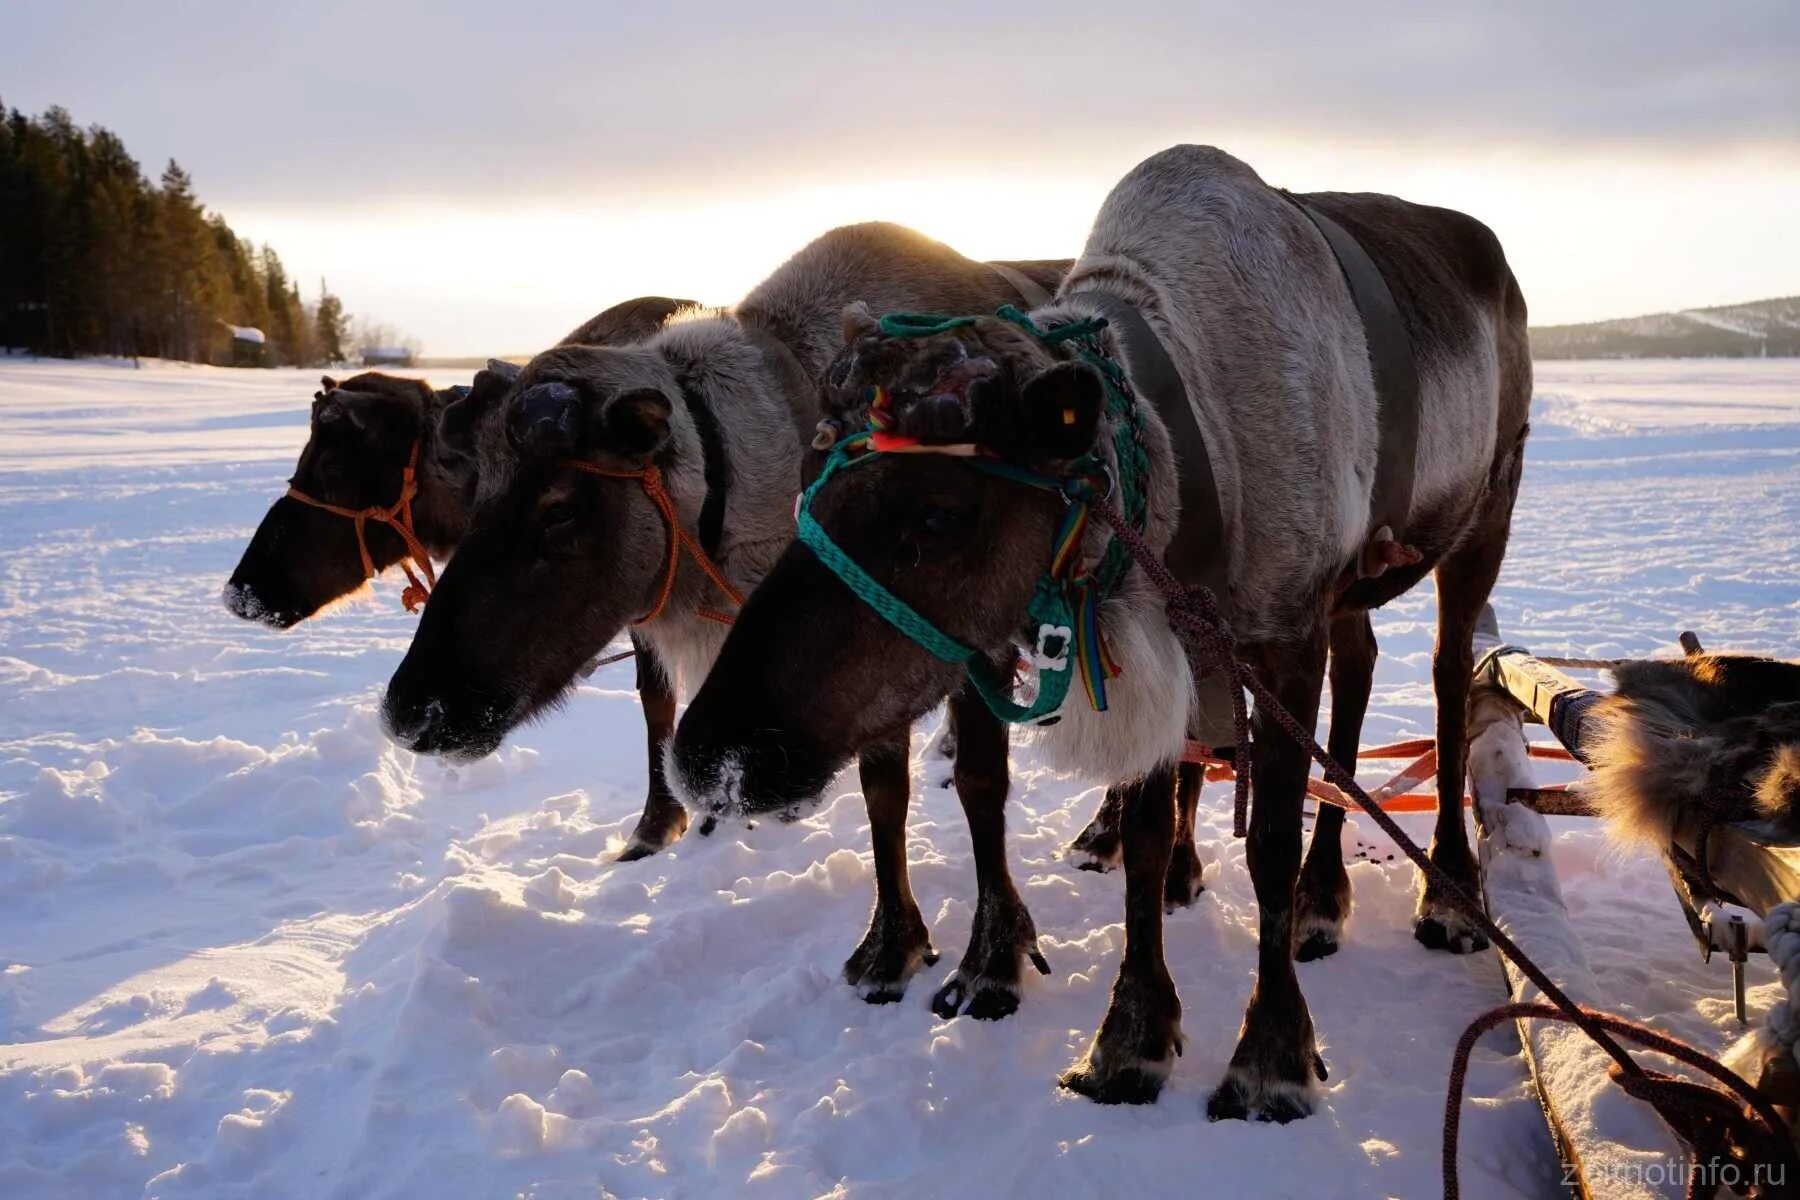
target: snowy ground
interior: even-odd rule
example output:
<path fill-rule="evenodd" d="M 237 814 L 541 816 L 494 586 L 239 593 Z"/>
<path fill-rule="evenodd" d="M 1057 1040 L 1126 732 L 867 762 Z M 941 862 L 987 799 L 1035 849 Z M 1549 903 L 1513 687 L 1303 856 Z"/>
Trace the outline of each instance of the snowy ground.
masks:
<path fill-rule="evenodd" d="M 645 787 L 639 719 L 626 665 L 596 674 L 568 707 L 486 760 L 454 771 L 395 749 L 381 736 L 374 705 L 411 632 L 393 584 L 286 635 L 234 620 L 218 605 L 218 589 L 301 444 L 309 374 L 0 361 L 0 1197 L 570 1196 L 1168 1194 L 1343 1197 L 1436 1195 L 1444 1075 L 1456 1033 L 1502 994 L 1496 962 L 1428 954 L 1409 939 L 1410 868 L 1367 860 L 1351 867 L 1358 905 L 1339 956 L 1300 969 L 1333 1075 L 1320 1113 L 1288 1128 L 1206 1123 L 1201 1108 L 1231 1049 L 1254 963 L 1254 904 L 1218 785 L 1202 801 L 1208 892 L 1168 922 L 1169 959 L 1184 1000 L 1188 1050 L 1157 1106 L 1103 1110 L 1051 1086 L 1099 1021 L 1121 944 L 1120 880 L 1067 870 L 1057 852 L 1089 816 L 1099 793 L 1017 756 L 1010 853 L 1056 975 L 1032 982 L 1020 1013 L 1000 1024 L 936 1020 L 925 999 L 960 949 L 971 917 L 972 870 L 957 802 L 919 765 L 910 849 L 917 892 L 945 961 L 897 1006 L 866 1008 L 835 977 L 864 925 L 872 881 L 860 800 L 850 789 L 810 820 L 690 840 L 651 862 L 611 865 Z M 1658 651 L 1689 626 L 1714 645 L 1800 655 L 1800 361 L 1544 365 L 1514 549 L 1496 599 L 1508 637 L 1546 652 L 1610 656 Z M 1659 868 L 1567 822 L 1554 852 L 1575 921 L 1619 1008 L 1713 1047 L 1732 1039 L 1725 965 L 1698 963 Z M 1547 1137 L 1505 1033 L 1479 1053 L 1464 1141 L 1465 1189 L 1482 1196 L 1556 1195 Z M 1422 592 L 1378 615 L 1383 652 L 1367 742 L 1429 733 L 1431 598 Z M 1759 964 L 1753 1005 L 1774 996 Z"/>

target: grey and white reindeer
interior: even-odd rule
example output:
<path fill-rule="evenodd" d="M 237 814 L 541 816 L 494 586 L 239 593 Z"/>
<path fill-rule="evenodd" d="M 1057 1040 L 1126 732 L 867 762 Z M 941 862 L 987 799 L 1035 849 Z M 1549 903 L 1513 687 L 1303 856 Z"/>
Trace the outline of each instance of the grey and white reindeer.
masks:
<path fill-rule="evenodd" d="M 969 681 L 1006 679 L 1021 646 L 1034 647 L 1045 670 L 1066 670 L 1068 628 L 1034 618 L 1073 499 L 1135 489 L 1144 499 L 1141 533 L 1157 552 L 1210 570 L 1241 656 L 1303 725 L 1315 723 L 1331 645 L 1367 703 L 1367 613 L 1435 571 L 1440 621 L 1434 659 L 1440 803 L 1430 857 L 1458 881 L 1476 874 L 1462 815 L 1463 735 L 1475 621 L 1502 565 L 1521 468 L 1530 390 L 1525 306 L 1496 237 L 1472 217 L 1376 194 L 1282 194 L 1229 154 L 1183 145 L 1148 158 L 1114 187 L 1056 300 L 1020 320 L 994 315 L 904 330 L 852 310 L 836 381 L 845 438 L 806 505 L 816 530 L 784 553 L 745 607 L 672 742 L 676 789 L 697 812 L 718 814 L 804 808 L 856 748 L 951 697 L 959 759 L 985 764 L 995 824 L 1005 789 L 1005 729 Z M 1107 711 L 1094 711 L 1075 688 L 1037 735 L 1050 762 L 1120 786 L 1127 942 L 1108 1010 L 1086 1055 L 1063 1076 L 1064 1085 L 1105 1102 L 1154 1099 L 1180 1047 L 1180 1004 L 1163 958 L 1161 919 L 1175 815 L 1176 764 L 1195 704 L 1196 684 L 1156 589 L 1130 564 L 1097 604 L 1099 635 L 1122 672 L 1106 684 Z M 1307 755 L 1261 710 L 1254 714 L 1254 802 L 1247 853 L 1261 920 L 1257 978 L 1227 1075 L 1208 1103 L 1211 1116 L 1287 1120 L 1311 1112 L 1325 1068 L 1294 965 Z M 1382 428 L 1369 336 L 1333 247 L 1303 203 L 1351 233 L 1385 278 L 1409 342 L 1420 398 L 1411 497 L 1396 525 L 1374 523 Z M 1429 887 L 1421 889 L 1415 933 L 1430 945 L 1467 952 L 1481 940 Z M 1049 330 L 1120 315 L 1135 312 L 1161 349 L 1125 343 L 1122 318 L 1097 333 L 1101 358 L 1089 361 Z M 1161 354 L 1180 378 L 1183 412 L 1145 401 L 1150 362 Z M 1217 513 L 1182 511 L 1195 471 L 1211 471 Z M 1087 523 L 1080 560 L 1104 563 L 1111 534 L 1103 521 Z M 1174 454 L 1170 423 L 1188 421 L 1204 436 L 1199 458 Z M 889 440 L 859 434 L 876 407 Z M 1106 361 L 1122 366 L 1130 388 L 1108 388 Z M 1333 748 L 1354 747 L 1356 730 L 1333 728 Z M 978 872 L 1005 872 L 1004 858 L 978 860 Z"/>

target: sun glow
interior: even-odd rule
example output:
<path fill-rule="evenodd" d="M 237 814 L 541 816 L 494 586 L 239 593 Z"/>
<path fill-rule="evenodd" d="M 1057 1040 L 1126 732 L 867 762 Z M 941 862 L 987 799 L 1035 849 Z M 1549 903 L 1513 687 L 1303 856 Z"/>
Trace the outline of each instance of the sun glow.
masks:
<path fill-rule="evenodd" d="M 847 182 L 690 184 L 661 197 L 538 200 L 514 194 L 456 201 L 408 196 L 354 209 L 231 209 L 226 216 L 250 237 L 279 245 L 300 280 L 325 276 L 353 311 L 372 314 L 422 338 L 427 355 L 519 354 L 541 349 L 602 308 L 635 295 L 661 294 L 717 305 L 733 303 L 807 241 L 836 225 L 869 220 L 898 220 L 980 259 L 1073 257 L 1080 252 L 1097 208 L 1115 181 L 1140 155 L 1128 149 L 1115 162 L 1020 169 L 939 167 L 934 173 L 889 177 L 863 170 Z M 1576 321 L 1791 293 L 1800 274 L 1800 242 L 1772 237 L 1766 212 L 1800 208 L 1800 163 L 1723 156 L 1697 163 L 1600 155 L 1554 157 L 1517 150 L 1423 153 L 1392 147 L 1307 144 L 1247 138 L 1227 144 L 1273 183 L 1304 189 L 1378 190 L 1470 212 L 1498 232 L 1526 292 L 1534 323 Z"/>
<path fill-rule="evenodd" d="M 732 304 L 811 238 L 837 225 L 870 220 L 897 220 L 981 259 L 1074 257 L 1107 186 L 1099 181 L 1066 180 L 1037 183 L 965 177 L 948 180 L 896 179 L 719 197 L 710 203 L 587 209 L 573 207 L 452 207 L 415 200 L 358 212 L 233 212 L 230 218 L 256 238 L 280 245 L 291 262 L 329 266 L 328 282 L 356 308 L 383 315 L 424 338 L 427 355 L 520 353 L 539 350 L 600 309 L 637 294 L 663 294 L 719 305 Z"/>

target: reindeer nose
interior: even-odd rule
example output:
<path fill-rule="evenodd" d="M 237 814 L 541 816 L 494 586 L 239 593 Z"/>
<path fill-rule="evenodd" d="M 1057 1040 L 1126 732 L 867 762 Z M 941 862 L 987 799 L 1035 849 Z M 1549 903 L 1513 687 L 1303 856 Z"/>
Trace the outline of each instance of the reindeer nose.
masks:
<path fill-rule="evenodd" d="M 222 587 L 221 600 L 224 607 L 232 614 L 245 619 L 258 619 L 262 614 L 262 607 L 252 594 L 248 588 L 234 582 L 228 582 Z"/>
<path fill-rule="evenodd" d="M 422 705 L 406 708 L 396 705 L 391 694 L 383 706 L 383 718 L 390 738 L 403 748 L 419 753 L 429 753 L 437 749 L 443 727 L 446 710 L 441 698 L 433 696 Z"/>

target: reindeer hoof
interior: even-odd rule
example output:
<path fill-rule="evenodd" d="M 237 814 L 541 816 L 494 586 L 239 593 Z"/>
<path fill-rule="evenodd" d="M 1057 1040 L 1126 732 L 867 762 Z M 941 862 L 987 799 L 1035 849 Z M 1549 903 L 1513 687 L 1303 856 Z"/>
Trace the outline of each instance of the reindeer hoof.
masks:
<path fill-rule="evenodd" d="M 952 1019 L 961 1014 L 980 1020 L 999 1020 L 1013 1015 L 1020 1007 L 1021 997 L 1017 986 L 981 977 L 967 977 L 958 969 L 933 995 L 931 1005 L 933 1013 L 944 1020 Z"/>
<path fill-rule="evenodd" d="M 1414 938 L 1428 949 L 1443 950 L 1453 954 L 1467 954 L 1486 950 L 1489 946 L 1489 940 L 1482 931 L 1458 919 L 1445 920 L 1435 916 L 1424 916 L 1415 921 Z"/>
<path fill-rule="evenodd" d="M 1269 1081 L 1258 1085 L 1248 1075 L 1234 1068 L 1207 1101 L 1208 1120 L 1252 1120 L 1284 1124 L 1313 1114 L 1316 1099 L 1312 1083 L 1296 1084 L 1279 1081 Z M 1326 1077 L 1322 1061 L 1314 1054 L 1313 1071 L 1322 1080 Z"/>
<path fill-rule="evenodd" d="M 1151 1104 L 1157 1100 L 1167 1075 L 1167 1067 L 1159 1069 L 1154 1065 L 1128 1066 L 1108 1071 L 1099 1070 L 1090 1058 L 1076 1064 L 1060 1077 L 1059 1084 L 1064 1088 L 1101 1104 Z"/>
<path fill-rule="evenodd" d="M 1109 831 L 1091 837 L 1081 836 L 1065 850 L 1064 857 L 1079 870 L 1107 873 L 1117 870 L 1122 864 L 1122 847 L 1117 834 Z"/>
<path fill-rule="evenodd" d="M 928 933 L 921 920 L 884 920 L 877 914 L 862 942 L 844 965 L 843 977 L 868 1004 L 887 1004 L 903 999 L 910 977 L 939 960 L 939 955 L 931 946 Z"/>
<path fill-rule="evenodd" d="M 989 980 L 966 981 L 959 971 L 933 995 L 931 1008 L 939 1018 L 950 1019 L 961 1013 L 978 1020 L 1000 1020 L 1012 1015 L 1019 1009 L 1020 997 L 1017 988 Z"/>
<path fill-rule="evenodd" d="M 1184 841 L 1177 844 L 1174 848 L 1165 877 L 1164 910 L 1170 914 L 1177 909 L 1192 906 L 1204 891 L 1203 866 L 1193 845 Z"/>
<path fill-rule="evenodd" d="M 657 810 L 654 799 L 638 823 L 616 861 L 631 862 L 640 860 L 661 852 L 684 835 L 689 825 L 689 817 L 686 811 L 678 806 Z"/>

